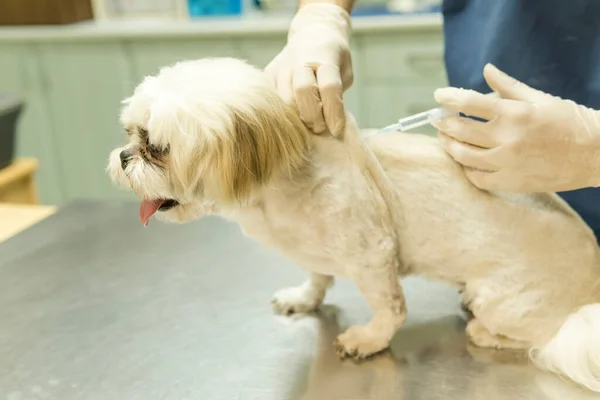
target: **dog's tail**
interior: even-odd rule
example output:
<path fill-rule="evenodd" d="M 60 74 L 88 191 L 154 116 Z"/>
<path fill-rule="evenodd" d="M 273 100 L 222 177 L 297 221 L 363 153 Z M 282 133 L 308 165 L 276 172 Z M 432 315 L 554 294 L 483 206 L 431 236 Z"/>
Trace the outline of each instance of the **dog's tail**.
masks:
<path fill-rule="evenodd" d="M 535 365 L 542 369 L 553 372 L 571 380 L 595 392 L 600 392 L 600 302 L 583 306 L 568 317 L 554 337 L 543 346 L 531 351 L 531 358 Z"/>

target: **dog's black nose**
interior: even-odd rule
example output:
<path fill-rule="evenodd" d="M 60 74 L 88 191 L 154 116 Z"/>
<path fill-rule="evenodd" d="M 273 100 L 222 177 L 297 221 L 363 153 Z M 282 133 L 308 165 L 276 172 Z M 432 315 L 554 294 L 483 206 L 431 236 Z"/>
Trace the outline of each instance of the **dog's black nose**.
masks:
<path fill-rule="evenodd" d="M 125 170 L 129 162 L 133 156 L 133 153 L 129 150 L 124 150 L 120 152 L 120 156 L 121 166 L 123 170 Z"/>

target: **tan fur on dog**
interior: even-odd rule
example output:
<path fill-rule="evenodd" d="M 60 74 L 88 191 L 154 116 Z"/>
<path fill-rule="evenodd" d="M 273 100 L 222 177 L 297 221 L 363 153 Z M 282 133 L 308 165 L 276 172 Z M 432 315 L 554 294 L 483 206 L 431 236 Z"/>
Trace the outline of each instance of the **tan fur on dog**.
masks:
<path fill-rule="evenodd" d="M 566 203 L 554 194 L 518 195 L 482 192 L 468 183 L 461 168 L 446 155 L 435 139 L 418 135 L 380 134 L 361 141 L 358 128 L 350 115 L 343 137 L 309 135 L 293 108 L 285 104 L 276 94 L 272 84 L 260 70 L 234 59 L 208 59 L 184 62 L 165 68 L 139 85 L 123 109 L 122 121 L 130 136 L 129 144 L 112 152 L 108 168 L 113 181 L 133 189 L 143 200 L 172 199 L 179 203 L 172 209 L 155 214 L 162 220 L 185 222 L 213 213 L 237 222 L 247 235 L 287 255 L 311 274 L 307 283 L 275 293 L 274 307 L 281 312 L 309 312 L 320 306 L 335 277 L 351 278 L 373 309 L 373 318 L 364 325 L 351 327 L 339 336 L 335 344 L 340 355 L 363 358 L 384 350 L 407 316 L 399 277 L 415 274 L 456 285 L 473 314 L 466 333 L 479 346 L 529 348 L 538 365 L 566 376 L 593 390 L 600 391 L 600 255 L 593 233 Z M 125 166 L 118 157 L 124 149 L 133 154 Z"/>

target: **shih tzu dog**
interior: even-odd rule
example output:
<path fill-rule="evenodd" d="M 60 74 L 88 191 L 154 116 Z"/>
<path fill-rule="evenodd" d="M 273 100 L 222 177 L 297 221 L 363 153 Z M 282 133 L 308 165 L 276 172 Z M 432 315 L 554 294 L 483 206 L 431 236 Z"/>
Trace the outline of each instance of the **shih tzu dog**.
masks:
<path fill-rule="evenodd" d="M 339 336 L 334 344 L 340 356 L 361 359 L 382 351 L 402 325 L 407 312 L 399 278 L 409 275 L 421 275 L 457 286 L 473 315 L 466 328 L 470 341 L 481 347 L 529 349 L 533 361 L 540 367 L 561 374 L 594 391 L 600 391 L 600 253 L 593 233 L 570 207 L 555 194 L 515 195 L 480 191 L 468 182 L 461 167 L 452 161 L 432 137 L 410 134 L 379 134 L 364 138 L 349 114 L 345 131 L 340 137 L 310 134 L 294 109 L 279 98 L 271 81 L 261 70 L 236 59 L 220 58 L 181 62 L 162 69 L 157 75 L 146 77 L 125 102 L 121 118 L 129 143 L 111 152 L 108 169 L 113 181 L 133 190 L 141 199 L 140 218 L 145 225 L 152 216 L 164 221 L 187 222 L 211 213 L 239 223 L 245 234 L 290 257 L 311 275 L 301 286 L 281 290 L 274 295 L 275 309 L 286 314 L 310 312 L 320 306 L 335 276 L 352 279 L 373 310 L 372 319 L 364 325 L 351 327 Z"/>

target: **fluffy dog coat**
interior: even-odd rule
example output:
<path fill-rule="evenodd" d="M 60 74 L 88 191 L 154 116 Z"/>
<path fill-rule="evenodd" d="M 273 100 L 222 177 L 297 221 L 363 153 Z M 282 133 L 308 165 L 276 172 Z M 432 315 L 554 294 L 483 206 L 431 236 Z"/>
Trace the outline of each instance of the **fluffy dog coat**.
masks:
<path fill-rule="evenodd" d="M 128 186 L 143 199 L 140 214 L 144 224 L 154 213 L 162 220 L 185 222 L 212 213 L 237 222 L 246 234 L 290 257 L 310 274 L 310 279 L 298 287 L 281 290 L 274 297 L 274 307 L 283 313 L 310 312 L 321 304 L 335 276 L 352 279 L 372 308 L 373 317 L 366 325 L 350 327 L 335 343 L 339 355 L 363 358 L 384 350 L 405 319 L 406 309 L 399 277 L 414 274 L 456 285 L 473 315 L 466 332 L 474 344 L 485 347 L 530 349 L 533 361 L 540 367 L 561 374 L 596 392 L 600 389 L 600 254 L 594 235 L 575 212 L 555 194 L 516 195 L 479 191 L 467 181 L 461 168 L 446 155 L 435 139 L 419 135 L 389 134 L 362 139 L 351 115 L 342 137 L 310 135 L 294 109 L 282 101 L 263 72 L 239 60 L 224 58 L 182 62 L 162 69 L 156 76 L 147 77 L 125 102 L 121 117 L 130 143 L 111 152 L 108 169 L 114 182 Z"/>

